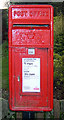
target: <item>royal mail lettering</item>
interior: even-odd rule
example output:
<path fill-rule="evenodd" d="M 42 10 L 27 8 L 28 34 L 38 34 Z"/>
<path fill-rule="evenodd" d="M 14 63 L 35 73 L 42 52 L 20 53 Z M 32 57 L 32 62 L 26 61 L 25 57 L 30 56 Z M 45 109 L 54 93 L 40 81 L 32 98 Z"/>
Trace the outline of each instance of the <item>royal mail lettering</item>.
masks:
<path fill-rule="evenodd" d="M 26 17 L 30 16 L 31 17 L 37 17 L 44 16 L 48 16 L 48 11 L 43 11 L 45 12 L 39 11 L 28 11 L 30 12 L 26 11 L 14 11 L 14 16 L 17 16 L 15 15 L 23 17 L 25 16 Z"/>
<path fill-rule="evenodd" d="M 26 16 L 27 16 L 27 11 L 14 11 L 14 16 L 18 15 L 16 16 L 23 16 L 21 17 Z"/>
<path fill-rule="evenodd" d="M 45 8 L 40 10 L 36 9 L 35 11 L 35 9 L 31 10 L 27 9 L 28 10 L 23 9 L 25 10 L 21 9 L 14 9 L 13 7 L 12 12 L 13 10 L 12 14 L 12 18 L 15 19 L 28 18 L 33 18 L 31 17 L 35 18 L 36 16 L 37 20 L 39 18 L 44 18 L 49 19 L 51 17 L 49 15 L 50 9 L 45 9 Z"/>
<path fill-rule="evenodd" d="M 44 16 L 48 16 L 48 12 L 46 11 L 30 11 L 29 13 L 30 17 L 35 17 L 33 16 L 37 17 Z"/>

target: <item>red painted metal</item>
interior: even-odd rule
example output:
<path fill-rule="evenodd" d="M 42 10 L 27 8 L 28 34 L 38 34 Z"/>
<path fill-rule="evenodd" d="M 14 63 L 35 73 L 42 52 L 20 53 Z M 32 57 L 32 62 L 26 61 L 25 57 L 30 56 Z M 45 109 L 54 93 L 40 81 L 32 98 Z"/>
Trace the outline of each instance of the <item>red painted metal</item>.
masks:
<path fill-rule="evenodd" d="M 11 110 L 24 111 L 51 111 L 53 108 L 53 7 L 49 5 L 11 5 L 9 9 L 9 35 L 8 33 L 9 41 L 9 106 Z M 36 87 L 35 86 L 34 91 L 23 91 L 23 78 L 24 80 L 23 71 L 23 63 L 24 65 L 23 60 L 30 60 L 30 58 L 34 60 L 39 60 L 40 66 L 38 67 L 40 71 L 40 73 L 37 73 L 40 75 L 40 88 Z M 31 83 L 33 86 L 35 78 L 33 78 L 33 83 Z M 38 69 L 36 69 L 35 74 L 37 70 Z M 28 62 L 25 63 L 28 64 Z M 39 79 L 39 78 L 37 79 L 38 81 Z M 40 90 L 40 91 L 37 90 L 41 89 Z M 31 51 L 32 49 L 32 53 Z M 37 66 L 36 64 L 35 66 Z M 28 67 L 27 69 L 29 69 Z M 36 93 L 35 91 L 36 89 Z M 28 66 L 29 68 L 29 65 Z M 30 81 L 30 78 L 29 79 Z"/>

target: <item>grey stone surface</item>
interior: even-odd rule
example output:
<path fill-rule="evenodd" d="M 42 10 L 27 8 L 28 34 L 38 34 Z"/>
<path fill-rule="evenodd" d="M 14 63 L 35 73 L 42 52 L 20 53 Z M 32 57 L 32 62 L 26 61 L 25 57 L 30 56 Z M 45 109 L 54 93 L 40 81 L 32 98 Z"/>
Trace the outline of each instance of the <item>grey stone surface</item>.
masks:
<path fill-rule="evenodd" d="M 10 0 L 10 2 L 63 2 L 63 0 Z"/>
<path fill-rule="evenodd" d="M 16 112 L 10 111 L 8 104 L 8 100 L 2 99 L 2 118 L 6 118 L 4 117 L 8 118 L 12 117 L 15 113 Z"/>
<path fill-rule="evenodd" d="M 54 99 L 54 118 L 60 118 L 60 101 L 56 99 Z"/>
<path fill-rule="evenodd" d="M 2 119 L 2 99 L 0 97 L 0 120 Z"/>
<path fill-rule="evenodd" d="M 5 118 L 3 117 L 7 116 L 8 110 L 8 101 L 4 99 L 2 99 L 2 117 Z"/>

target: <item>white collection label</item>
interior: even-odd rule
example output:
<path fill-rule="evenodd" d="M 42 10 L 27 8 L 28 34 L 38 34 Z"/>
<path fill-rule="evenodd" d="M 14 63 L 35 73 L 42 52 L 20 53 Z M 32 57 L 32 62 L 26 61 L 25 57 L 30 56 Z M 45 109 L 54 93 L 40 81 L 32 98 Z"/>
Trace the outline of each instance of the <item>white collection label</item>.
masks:
<path fill-rule="evenodd" d="M 28 49 L 28 54 L 32 54 L 30 55 L 35 54 L 35 49 Z"/>
<path fill-rule="evenodd" d="M 22 58 L 22 92 L 40 92 L 40 58 Z"/>

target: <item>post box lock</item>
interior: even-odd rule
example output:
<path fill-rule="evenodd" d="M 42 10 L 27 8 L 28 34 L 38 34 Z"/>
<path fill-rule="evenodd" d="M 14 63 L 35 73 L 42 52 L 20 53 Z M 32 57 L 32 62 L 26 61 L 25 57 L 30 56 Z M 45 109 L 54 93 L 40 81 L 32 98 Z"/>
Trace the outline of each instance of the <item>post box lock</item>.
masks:
<path fill-rule="evenodd" d="M 9 36 L 8 34 L 9 38 L 9 106 L 11 110 L 22 111 L 51 111 L 53 108 L 53 7 L 50 5 L 11 5 L 9 8 Z"/>

